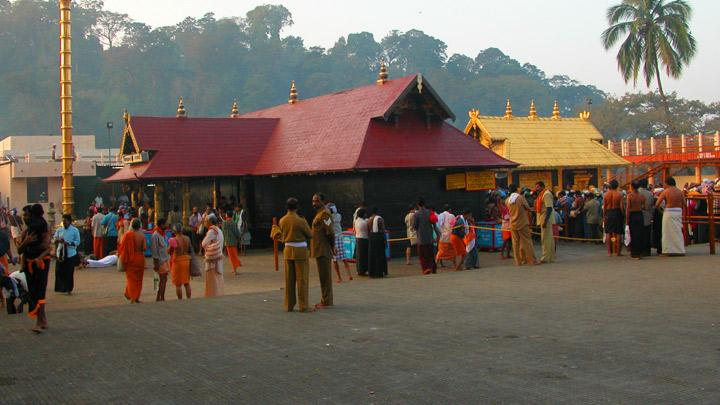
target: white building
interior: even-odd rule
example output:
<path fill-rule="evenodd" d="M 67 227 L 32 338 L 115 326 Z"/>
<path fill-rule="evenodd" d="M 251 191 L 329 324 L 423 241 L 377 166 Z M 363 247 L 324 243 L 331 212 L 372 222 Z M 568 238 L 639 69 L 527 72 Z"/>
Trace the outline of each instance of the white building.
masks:
<path fill-rule="evenodd" d="M 55 204 L 57 213 L 61 212 L 61 175 L 62 169 L 60 136 L 8 136 L 0 141 L 0 206 L 19 209 L 28 204 L 39 203 L 43 204 L 46 210 L 51 201 Z M 96 170 L 98 165 L 115 164 L 119 150 L 114 148 L 110 152 L 112 159 L 108 160 L 108 149 L 97 149 L 95 145 L 95 135 L 75 135 L 73 139 L 76 157 L 73 167 L 74 177 L 97 177 Z"/>

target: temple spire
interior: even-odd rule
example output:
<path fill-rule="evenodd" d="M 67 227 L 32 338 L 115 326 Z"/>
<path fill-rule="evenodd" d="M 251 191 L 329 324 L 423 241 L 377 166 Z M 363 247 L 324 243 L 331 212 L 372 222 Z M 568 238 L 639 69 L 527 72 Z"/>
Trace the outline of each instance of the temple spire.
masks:
<path fill-rule="evenodd" d="M 293 104 L 297 103 L 298 99 L 298 94 L 296 86 L 294 79 L 291 83 L 291 87 L 289 97 L 288 104 Z"/>
<path fill-rule="evenodd" d="M 176 117 L 179 118 L 185 118 L 186 116 L 186 112 L 182 96 L 180 97 L 179 97 L 177 110 Z"/>
<path fill-rule="evenodd" d="M 553 108 L 552 119 L 560 119 L 560 112 L 558 102 L 556 99 L 554 102 Z"/>
<path fill-rule="evenodd" d="M 230 118 L 239 118 L 240 116 L 238 108 L 237 102 L 235 99 L 232 106 Z"/>
<path fill-rule="evenodd" d="M 533 99 L 532 98 L 531 103 L 528 118 L 533 119 L 537 119 L 537 114 L 536 107 Z"/>
<path fill-rule="evenodd" d="M 129 124 L 130 120 L 130 115 L 127 109 L 128 108 L 125 108 L 123 114 L 123 119 L 126 125 Z"/>
<path fill-rule="evenodd" d="M 509 119 L 513 118 L 513 114 L 511 105 L 510 100 L 508 97 L 506 105 L 506 110 L 504 116 L 504 118 Z"/>
<path fill-rule="evenodd" d="M 375 82 L 379 85 L 384 85 L 388 80 L 389 76 L 387 68 L 385 61 L 381 61 L 380 70 L 377 81 Z"/>

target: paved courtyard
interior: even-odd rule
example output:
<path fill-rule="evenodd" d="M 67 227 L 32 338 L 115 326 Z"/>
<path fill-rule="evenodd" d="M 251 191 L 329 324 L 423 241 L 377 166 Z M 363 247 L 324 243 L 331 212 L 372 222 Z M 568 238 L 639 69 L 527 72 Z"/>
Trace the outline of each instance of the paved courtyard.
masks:
<path fill-rule="evenodd" d="M 335 286 L 336 308 L 311 314 L 282 312 L 282 275 L 273 271 L 271 255 L 260 252 L 244 259 L 243 275 L 227 280 L 228 297 L 153 303 L 152 276 L 147 273 L 143 305 L 130 306 L 122 298 L 123 275 L 115 270 L 84 270 L 77 273 L 77 293 L 72 297 L 49 295 L 50 330 L 39 336 L 31 335 L 28 317 L 0 316 L 6 352 L 0 376 L 0 403 L 148 403 L 395 404 L 436 403 L 720 403 L 720 259 L 707 255 L 707 247 L 693 248 L 687 258 L 653 258 L 639 262 L 625 258 L 606 259 L 600 246 L 573 244 L 560 246 L 558 264 L 518 269 L 494 254 L 482 254 L 483 269 L 418 277 L 418 269 L 395 260 L 390 268 L 391 279 L 346 282 Z M 312 269 L 311 303 L 319 299 L 314 265 Z M 197 296 L 203 295 L 201 281 L 193 284 Z"/>

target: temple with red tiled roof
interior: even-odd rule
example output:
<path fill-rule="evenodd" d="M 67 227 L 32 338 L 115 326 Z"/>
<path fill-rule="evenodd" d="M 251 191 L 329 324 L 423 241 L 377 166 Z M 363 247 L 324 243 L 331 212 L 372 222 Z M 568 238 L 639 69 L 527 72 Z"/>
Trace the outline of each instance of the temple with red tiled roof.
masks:
<path fill-rule="evenodd" d="M 285 201 L 289 196 L 299 197 L 306 214 L 310 208 L 310 196 L 317 191 L 322 191 L 336 204 L 349 222 L 355 206 L 360 200 L 379 207 L 389 225 L 401 226 L 406 208 L 421 195 L 435 204 L 451 203 L 458 208 L 482 209 L 482 198 L 478 191 L 492 187 L 492 170 L 506 170 L 518 165 L 496 154 L 447 122 L 456 117 L 421 74 L 388 81 L 384 66 L 376 84 L 302 100 L 293 81 L 289 103 L 251 113 L 239 114 L 234 104 L 230 118 L 188 118 L 182 98 L 175 117 L 130 116 L 126 113 L 121 151 L 124 167 L 105 181 L 128 185 L 134 202 L 142 195 L 153 194 L 158 216 L 172 205 L 181 206 L 186 219 L 192 206 L 230 204 L 232 197 L 244 203 L 251 213 L 251 222 L 261 229 L 268 228 L 272 217 L 282 215 Z"/>

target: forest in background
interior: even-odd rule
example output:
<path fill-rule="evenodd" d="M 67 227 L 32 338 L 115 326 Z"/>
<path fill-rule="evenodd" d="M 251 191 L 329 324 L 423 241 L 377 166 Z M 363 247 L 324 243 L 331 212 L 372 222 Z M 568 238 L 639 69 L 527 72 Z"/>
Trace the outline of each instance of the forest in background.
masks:
<path fill-rule="evenodd" d="M 366 32 L 352 33 L 340 37 L 330 49 L 305 44 L 302 38 L 281 34 L 293 22 L 291 12 L 282 5 L 260 5 L 242 17 L 217 19 L 212 13 L 196 19 L 189 17 L 173 26 L 153 28 L 126 15 L 105 10 L 101 0 L 80 0 L 73 11 L 73 79 L 74 133 L 79 134 L 97 134 L 99 147 L 106 147 L 106 121 L 120 122 L 125 107 L 134 115 L 175 115 L 178 96 L 183 96 L 189 116 L 221 117 L 229 114 L 233 100 L 237 100 L 241 112 L 252 111 L 286 102 L 291 79 L 296 81 L 301 99 L 372 83 L 376 79 L 380 59 L 388 62 L 391 79 L 421 72 L 458 116 L 455 126 L 464 127 L 469 109 L 478 108 L 483 115 L 503 115 L 506 98 L 510 97 L 516 115 L 525 115 L 533 98 L 540 116 L 550 116 L 554 99 L 558 99 L 563 116 L 574 116 L 591 102 L 592 120 L 607 138 L 623 138 L 662 135 L 667 131 L 656 93 L 636 93 L 614 98 L 592 85 L 582 84 L 565 75 L 548 76 L 538 67 L 529 63 L 521 63 L 494 47 L 482 48 L 475 57 L 458 54 L 448 55 L 446 43 L 419 30 L 391 31 L 381 40 Z M 59 130 L 58 69 L 58 10 L 56 1 L 28 0 L 0 0 L 0 95 L 0 135 L 58 134 Z M 678 130 L 686 133 L 713 132 L 720 127 L 720 104 L 681 99 L 672 93 L 670 101 Z M 112 143 L 117 146 L 120 134 L 116 128 Z"/>

